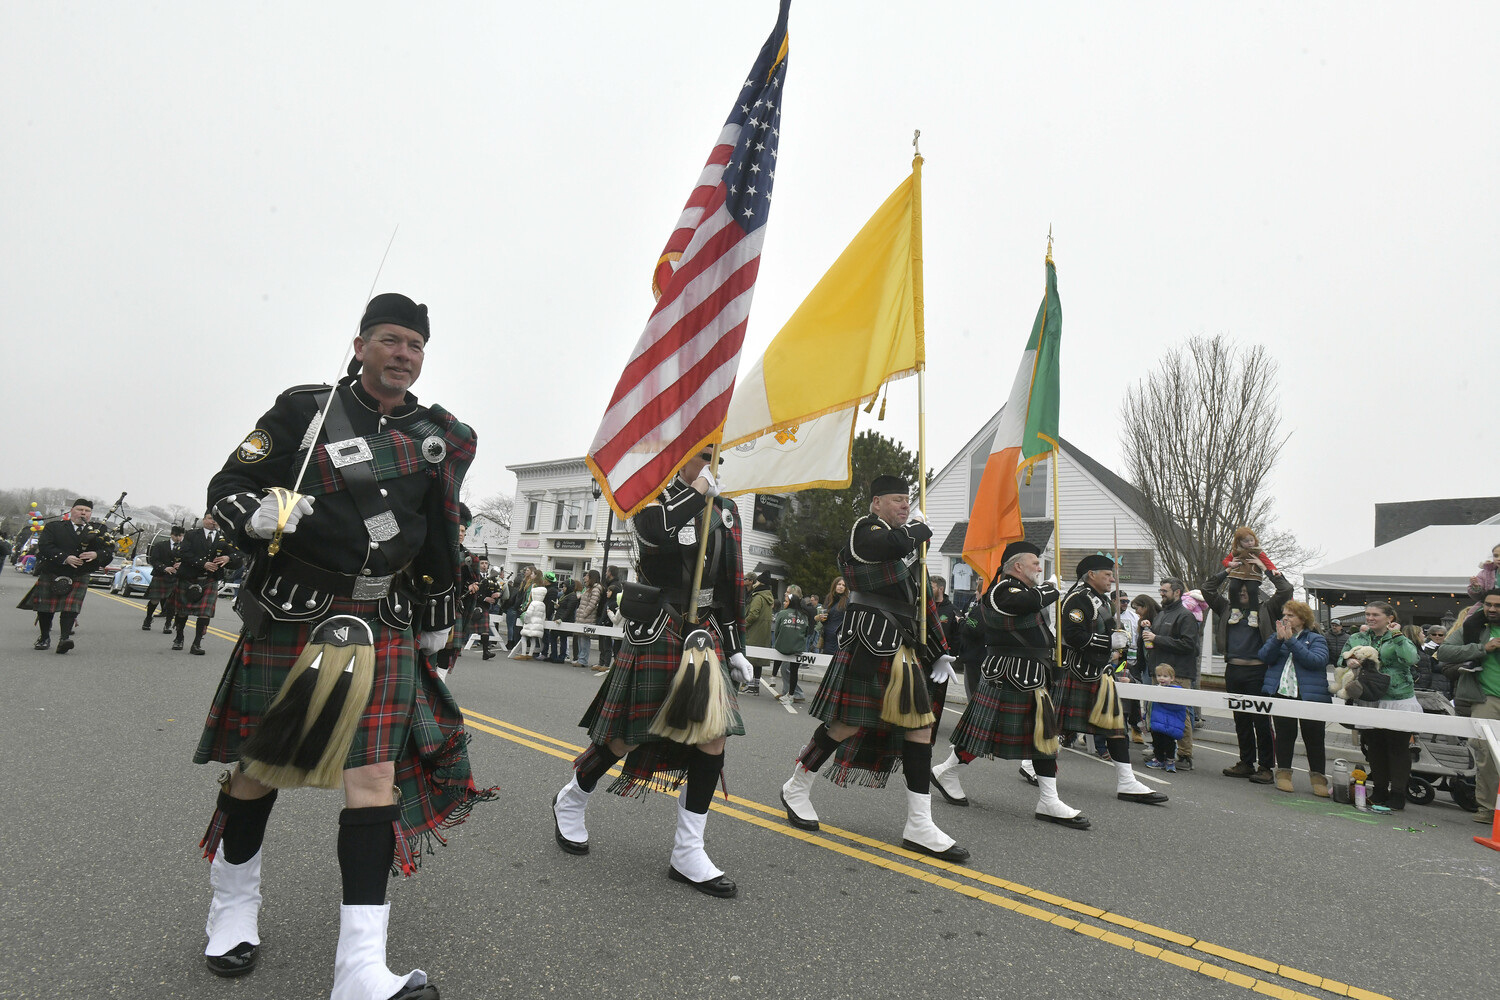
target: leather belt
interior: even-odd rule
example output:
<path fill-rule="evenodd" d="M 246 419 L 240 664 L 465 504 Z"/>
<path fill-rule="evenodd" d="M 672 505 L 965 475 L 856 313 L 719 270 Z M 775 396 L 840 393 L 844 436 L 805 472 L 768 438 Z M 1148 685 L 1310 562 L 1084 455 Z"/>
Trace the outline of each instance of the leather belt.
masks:
<path fill-rule="evenodd" d="M 880 595 L 857 591 L 851 591 L 849 595 L 849 601 L 851 605 L 857 604 L 912 619 L 916 618 L 918 612 L 913 603 L 899 601 Z"/>
<path fill-rule="evenodd" d="M 987 655 L 992 656 L 1010 656 L 1052 662 L 1055 656 L 1055 650 L 1051 647 L 1033 647 L 990 644 L 986 646 Z"/>
<path fill-rule="evenodd" d="M 344 574 L 322 568 L 283 552 L 274 557 L 268 568 L 268 595 L 274 597 L 286 586 L 293 585 L 338 597 L 362 601 L 378 601 L 390 593 L 397 574 L 381 575 Z"/>

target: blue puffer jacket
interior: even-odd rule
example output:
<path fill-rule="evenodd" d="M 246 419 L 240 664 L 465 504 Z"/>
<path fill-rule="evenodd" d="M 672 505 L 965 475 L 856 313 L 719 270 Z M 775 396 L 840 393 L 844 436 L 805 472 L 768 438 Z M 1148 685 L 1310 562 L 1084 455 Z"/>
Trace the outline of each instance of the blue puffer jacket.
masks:
<path fill-rule="evenodd" d="M 1265 642 L 1259 650 L 1258 658 L 1268 665 L 1261 693 L 1265 695 L 1273 695 L 1277 692 L 1288 653 L 1292 657 L 1297 679 L 1299 700 L 1314 702 L 1331 703 L 1327 673 L 1328 645 L 1324 636 L 1312 629 L 1305 629 L 1294 638 L 1285 642 L 1274 636 Z"/>
<path fill-rule="evenodd" d="M 1150 718 L 1150 731 L 1180 740 L 1185 735 L 1188 706 L 1163 702 L 1152 703 Z M 1167 685 L 1167 686 L 1180 688 L 1181 685 Z"/>

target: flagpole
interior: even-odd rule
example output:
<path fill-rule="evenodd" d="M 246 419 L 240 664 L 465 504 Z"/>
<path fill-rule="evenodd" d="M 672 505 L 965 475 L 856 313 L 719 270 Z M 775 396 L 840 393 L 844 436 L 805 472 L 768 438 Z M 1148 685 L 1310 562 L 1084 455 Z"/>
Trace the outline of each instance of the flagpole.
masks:
<path fill-rule="evenodd" d="M 1052 483 L 1054 523 L 1053 534 L 1055 574 L 1059 582 L 1055 619 L 1056 627 L 1056 655 L 1058 664 L 1063 663 L 1061 626 L 1062 606 L 1062 550 L 1060 528 L 1059 481 L 1060 475 L 1060 449 L 1057 442 L 1053 440 L 1052 459 Z M 1045 260 L 1047 264 L 1052 264 L 1052 235 L 1050 226 Z M 1048 301 L 1048 292 L 1044 289 L 1044 309 Z M 1037 346 L 1039 356 L 1041 344 L 1040 339 Z M 1043 333 L 1045 336 L 1045 323 Z"/>
<path fill-rule="evenodd" d="M 699 548 L 689 600 L 688 623 L 698 624 L 698 601 L 697 596 L 702 584 L 707 550 L 708 536 L 714 513 L 714 497 L 708 497 L 699 532 Z M 718 470 L 719 444 L 716 440 L 712 447 L 711 458 L 707 468 L 709 475 L 714 476 Z"/>
<path fill-rule="evenodd" d="M 925 332 L 922 254 L 921 199 L 921 167 L 923 162 L 918 143 L 921 130 L 914 130 L 912 233 L 912 277 L 916 365 L 918 388 L 918 507 L 926 522 L 925 361 Z M 927 627 L 928 573 L 927 558 L 930 541 L 922 544 L 920 554 L 921 571 L 916 613 L 919 643 L 924 648 L 927 643 Z"/>

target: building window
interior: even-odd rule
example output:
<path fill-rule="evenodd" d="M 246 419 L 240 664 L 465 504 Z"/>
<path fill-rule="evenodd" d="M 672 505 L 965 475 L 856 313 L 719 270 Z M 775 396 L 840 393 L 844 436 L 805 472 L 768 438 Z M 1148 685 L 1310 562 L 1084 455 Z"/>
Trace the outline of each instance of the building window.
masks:
<path fill-rule="evenodd" d="M 586 532 L 592 532 L 594 520 L 594 504 L 585 499 L 583 502 L 584 506 L 583 529 Z"/>
<path fill-rule="evenodd" d="M 968 508 L 972 511 L 982 479 L 984 469 L 989 456 L 989 451 L 982 447 L 977 447 L 971 455 L 969 465 L 969 497 Z"/>
<path fill-rule="evenodd" d="M 567 516 L 568 529 L 571 533 L 579 530 L 581 504 L 576 499 L 570 497 L 567 503 L 567 507 L 568 517 Z"/>
<path fill-rule="evenodd" d="M 537 500 L 528 500 L 527 514 L 525 532 L 533 532 L 537 530 L 537 522 L 539 505 Z"/>
<path fill-rule="evenodd" d="M 553 526 L 552 530 L 555 532 L 562 530 L 564 515 L 564 504 L 559 500 L 552 501 L 554 510 Z"/>
<path fill-rule="evenodd" d="M 1050 474 L 1050 460 L 1041 460 L 1031 466 L 1031 483 L 1026 483 L 1026 473 L 1022 472 L 1019 477 L 1019 496 L 1022 518 L 1038 518 L 1045 517 L 1049 511 L 1048 478 Z"/>

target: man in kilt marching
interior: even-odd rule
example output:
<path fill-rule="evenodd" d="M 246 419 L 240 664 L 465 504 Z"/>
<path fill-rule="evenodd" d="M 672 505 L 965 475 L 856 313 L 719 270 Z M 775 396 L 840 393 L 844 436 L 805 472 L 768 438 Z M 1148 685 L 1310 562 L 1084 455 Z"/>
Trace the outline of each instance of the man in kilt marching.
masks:
<path fill-rule="evenodd" d="M 45 524 L 37 542 L 36 581 L 16 607 L 35 612 L 39 630 L 33 649 L 46 651 L 50 646 L 54 616 L 60 615 L 60 634 L 56 654 L 65 654 L 75 646 L 71 635 L 88 589 L 88 581 L 91 571 L 110 565 L 115 548 L 103 534 L 90 531 L 88 526 L 93 504 L 81 498 L 74 501 L 66 518 Z"/>
<path fill-rule="evenodd" d="M 686 782 L 677 804 L 677 823 L 668 876 L 715 898 L 736 896 L 737 886 L 707 855 L 703 844 L 707 813 L 723 767 L 726 736 L 745 734 L 735 698 L 736 685 L 753 677 L 753 667 L 744 654 L 741 528 L 734 503 L 717 497 L 718 488 L 707 468 L 713 452 L 706 450 L 691 458 L 657 498 L 630 521 L 639 544 L 638 584 L 626 583 L 621 607 L 625 620 L 624 644 L 579 725 L 589 730 L 590 745 L 573 763 L 574 775 L 553 799 L 555 839 L 564 852 L 582 855 L 590 850 L 585 814 L 590 795 L 605 772 L 624 756 L 623 772 L 607 791 L 633 797 Z M 692 589 L 701 549 L 705 554 L 698 590 Z M 687 621 L 687 611 L 696 606 L 701 629 Z M 701 544 L 705 509 L 709 528 L 706 545 Z M 685 640 L 701 640 L 702 646 L 685 649 Z M 679 717 L 676 708 L 694 709 Z"/>
<path fill-rule="evenodd" d="M 177 575 L 184 529 L 181 525 L 174 524 L 170 530 L 169 537 L 156 540 L 151 546 L 148 557 L 152 572 L 152 578 L 145 594 L 146 612 L 142 627 L 142 631 L 150 631 L 158 604 L 165 622 L 162 631 L 165 635 L 171 632 L 176 616 L 176 605 Z"/>
<path fill-rule="evenodd" d="M 789 823 L 803 830 L 817 830 L 820 822 L 809 797 L 814 776 L 829 758 L 839 754 L 828 776 L 840 785 L 852 781 L 881 788 L 897 766 L 903 770 L 907 787 L 907 815 L 902 844 L 907 848 L 949 861 L 964 861 L 970 853 L 934 824 L 931 817 L 930 774 L 937 708 L 953 674 L 952 659 L 930 595 L 921 595 L 926 617 L 925 644 L 916 628 L 921 548 L 933 535 L 924 521 L 910 522 L 909 485 L 901 478 L 884 474 L 873 480 L 869 513 L 856 521 L 838 558 L 840 572 L 850 586 L 848 609 L 838 639 L 839 647 L 811 705 L 810 713 L 823 721 L 801 752 L 781 795 Z"/>
<path fill-rule="evenodd" d="M 203 637 L 216 609 L 217 591 L 226 573 L 239 569 L 243 562 L 242 555 L 220 528 L 211 509 L 203 515 L 200 527 L 186 533 L 180 549 L 177 573 L 178 584 L 174 597 L 175 625 L 176 634 L 172 646 L 172 650 L 182 650 L 184 643 L 184 632 L 189 617 L 195 617 L 195 635 L 189 651 L 192 655 L 206 655 L 202 645 Z"/>
<path fill-rule="evenodd" d="M 1131 765 L 1123 711 L 1109 664 L 1112 650 L 1125 648 L 1126 634 L 1116 628 L 1112 595 L 1115 585 L 1114 561 L 1107 555 L 1097 553 L 1086 557 L 1077 565 L 1077 581 L 1066 596 L 1062 606 L 1062 636 L 1064 647 L 1064 671 L 1056 690 L 1061 732 L 1103 736 L 1117 775 L 1117 799 L 1159 806 L 1169 800 L 1167 795 L 1150 789 L 1137 779 Z"/>
<path fill-rule="evenodd" d="M 472 523 L 472 513 L 466 504 L 460 503 L 459 537 L 460 541 L 460 553 L 459 576 L 455 593 L 457 602 L 455 621 L 445 648 L 437 654 L 434 664 L 444 682 L 454 668 L 472 629 L 474 607 L 479 586 L 479 560 L 464 544 L 467 532 Z"/>
<path fill-rule="evenodd" d="M 1088 829 L 1091 821 L 1059 798 L 1056 785 L 1058 743 L 1055 713 L 1047 687 L 1054 658 L 1055 639 L 1043 612 L 1059 598 L 1056 582 L 1039 583 L 1042 570 L 1039 547 L 1019 540 L 1003 550 L 1001 569 L 982 599 L 981 614 L 986 650 L 980 684 L 951 735 L 954 750 L 931 774 L 947 802 L 964 807 L 969 804 L 958 777 L 957 768 L 981 756 L 1032 762 L 1040 795 L 1034 817 L 1074 829 Z"/>
<path fill-rule="evenodd" d="M 459 569 L 459 490 L 475 450 L 475 433 L 438 406 L 422 406 L 408 390 L 421 373 L 429 332 L 427 308 L 398 293 L 372 298 L 362 319 L 349 375 L 338 384 L 297 386 L 282 393 L 209 484 L 214 514 L 253 557 L 238 603 L 246 624 L 215 696 L 194 761 L 230 763 L 203 846 L 212 861 L 207 965 L 221 977 L 248 973 L 258 961 L 261 844 L 278 789 L 306 785 L 344 789 L 336 846 L 343 891 L 332 995 L 337 1000 L 436 1000 L 438 993 L 421 970 L 396 975 L 386 966 L 388 876 L 413 873 L 422 855 L 494 790 L 478 791 L 471 777 L 461 714 L 430 660 L 446 643 L 454 620 Z M 306 698 L 313 689 L 327 694 L 319 713 Z"/>

